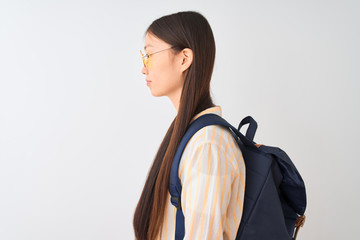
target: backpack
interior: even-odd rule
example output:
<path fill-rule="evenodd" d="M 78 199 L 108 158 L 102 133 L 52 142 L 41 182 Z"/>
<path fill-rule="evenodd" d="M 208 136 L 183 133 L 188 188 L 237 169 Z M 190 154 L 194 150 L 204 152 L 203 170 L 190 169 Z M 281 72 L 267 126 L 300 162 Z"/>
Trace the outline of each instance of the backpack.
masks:
<path fill-rule="evenodd" d="M 190 124 L 179 145 L 172 164 L 170 177 L 169 190 L 171 197 L 171 203 L 177 208 L 176 217 L 175 240 L 182 240 L 185 234 L 184 217 L 181 206 L 181 184 L 178 174 L 180 160 L 184 149 L 187 143 L 194 134 L 203 127 L 210 125 L 218 125 L 227 127 L 236 141 L 242 152 L 246 169 L 246 179 L 243 211 L 241 221 L 237 233 L 236 240 L 288 240 L 295 239 L 300 226 L 303 226 L 305 219 L 304 213 L 306 208 L 306 195 L 304 182 L 296 168 L 286 153 L 279 148 L 257 144 L 253 141 L 257 126 L 256 121 L 250 116 L 244 118 L 240 123 L 238 129 L 234 127 L 221 117 L 215 114 L 203 114 Z M 239 131 L 244 124 L 249 124 L 245 136 Z"/>

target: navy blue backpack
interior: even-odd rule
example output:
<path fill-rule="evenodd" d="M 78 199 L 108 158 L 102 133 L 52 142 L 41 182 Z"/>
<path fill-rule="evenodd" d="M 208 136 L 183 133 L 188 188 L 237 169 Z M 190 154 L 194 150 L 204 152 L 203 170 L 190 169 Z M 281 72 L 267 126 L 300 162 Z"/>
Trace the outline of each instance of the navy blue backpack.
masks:
<path fill-rule="evenodd" d="M 296 238 L 299 227 L 303 226 L 305 219 L 304 213 L 306 208 L 306 195 L 304 182 L 296 168 L 285 152 L 278 148 L 257 144 L 253 141 L 257 126 L 256 120 L 249 116 L 244 118 L 240 123 L 238 129 L 235 128 L 221 117 L 215 114 L 204 114 L 191 123 L 180 143 L 174 158 L 171 171 L 169 189 L 171 197 L 171 203 L 177 208 L 176 219 L 176 223 L 175 240 L 182 240 L 185 234 L 184 217 L 181 206 L 181 191 L 182 187 L 178 174 L 179 163 L 184 149 L 187 143 L 194 134 L 203 127 L 210 125 L 218 125 L 227 127 L 237 142 L 242 152 L 244 158 L 246 169 L 246 180 L 244 202 L 242 217 L 237 233 L 236 240 L 291 240 Z M 245 136 L 239 131 L 244 124 L 249 124 Z"/>

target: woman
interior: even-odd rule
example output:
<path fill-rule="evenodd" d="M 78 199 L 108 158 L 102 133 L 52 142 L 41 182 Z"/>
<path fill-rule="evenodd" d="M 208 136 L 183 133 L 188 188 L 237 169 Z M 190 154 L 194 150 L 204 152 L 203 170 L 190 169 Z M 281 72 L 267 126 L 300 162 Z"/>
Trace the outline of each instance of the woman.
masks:
<path fill-rule="evenodd" d="M 181 12 L 165 16 L 154 21 L 147 29 L 145 39 L 145 50 L 146 54 L 142 54 L 144 65 L 142 72 L 146 77 L 147 84 L 153 96 L 168 96 L 177 110 L 177 115 L 171 124 L 159 148 L 149 173 L 134 215 L 134 227 L 136 239 L 174 239 L 176 208 L 170 204 L 170 197 L 168 189 L 171 164 L 180 141 L 191 121 L 206 113 L 213 113 L 221 116 L 221 107 L 214 104 L 210 95 L 210 81 L 213 69 L 215 57 L 215 44 L 213 34 L 208 22 L 202 15 L 196 12 Z M 197 132 L 189 141 L 183 153 L 179 168 L 179 176 L 182 186 L 182 207 L 185 218 L 185 239 L 234 239 L 241 219 L 245 184 L 245 166 L 241 152 L 229 130 L 219 126 L 207 126 Z"/>

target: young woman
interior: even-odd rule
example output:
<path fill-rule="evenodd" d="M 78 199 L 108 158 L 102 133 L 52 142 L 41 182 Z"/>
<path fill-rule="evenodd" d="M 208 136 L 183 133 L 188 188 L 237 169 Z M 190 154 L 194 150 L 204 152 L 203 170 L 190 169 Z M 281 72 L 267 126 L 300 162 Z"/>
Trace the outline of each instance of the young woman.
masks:
<path fill-rule="evenodd" d="M 215 57 L 215 43 L 211 28 L 207 20 L 200 13 L 188 11 L 164 16 L 154 21 L 147 29 L 145 39 L 145 53 L 141 53 L 144 65 L 142 72 L 146 77 L 147 84 L 153 96 L 167 96 L 172 102 L 177 111 L 177 115 L 171 124 L 159 148 L 149 173 L 135 212 L 133 222 L 136 240 L 168 239 L 174 239 L 176 209 L 170 202 L 170 196 L 168 190 L 171 165 L 178 146 L 188 126 L 193 120 L 206 113 L 213 113 L 221 116 L 221 107 L 214 104 L 210 95 L 210 83 Z M 190 139 L 183 153 L 179 167 L 179 176 L 182 186 L 182 197 L 181 202 L 185 220 L 185 239 L 235 239 L 242 214 L 243 200 L 245 185 L 245 166 L 241 152 L 229 129 L 219 126 L 207 126 L 200 130 Z"/>

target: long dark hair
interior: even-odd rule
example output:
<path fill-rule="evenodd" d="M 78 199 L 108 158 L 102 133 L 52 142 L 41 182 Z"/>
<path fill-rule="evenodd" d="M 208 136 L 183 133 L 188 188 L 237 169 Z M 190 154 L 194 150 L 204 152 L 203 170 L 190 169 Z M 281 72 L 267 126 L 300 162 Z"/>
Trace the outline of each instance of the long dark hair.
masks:
<path fill-rule="evenodd" d="M 187 72 L 182 90 L 178 112 L 171 124 L 158 150 L 150 170 L 134 214 L 134 218 L 133 222 L 136 240 L 152 240 L 156 238 L 161 230 L 164 219 L 165 209 L 168 200 L 168 189 L 171 166 L 174 156 L 180 141 L 193 117 L 200 112 L 210 107 L 214 106 L 210 94 L 210 82 L 213 70 L 215 55 L 215 43 L 212 30 L 207 20 L 199 12 L 187 11 L 164 16 L 154 21 L 145 32 L 150 33 L 174 47 L 173 51 L 178 52 L 185 48 L 190 48 L 193 52 L 193 61 Z"/>

